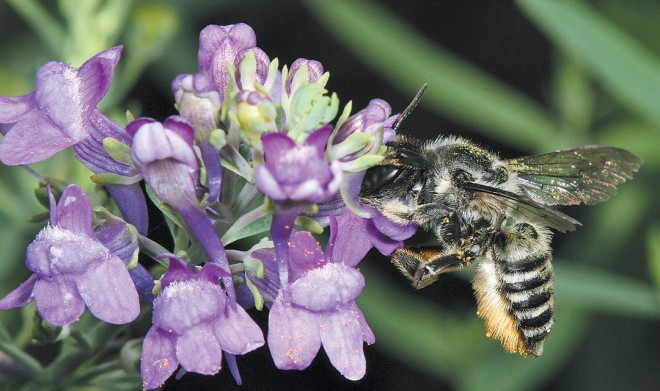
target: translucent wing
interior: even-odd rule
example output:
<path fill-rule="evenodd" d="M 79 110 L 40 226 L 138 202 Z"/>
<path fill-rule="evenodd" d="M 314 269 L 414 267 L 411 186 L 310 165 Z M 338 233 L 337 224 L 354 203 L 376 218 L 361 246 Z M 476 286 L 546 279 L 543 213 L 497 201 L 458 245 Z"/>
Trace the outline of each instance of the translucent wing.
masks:
<path fill-rule="evenodd" d="M 465 188 L 470 190 L 490 194 L 499 198 L 497 202 L 508 207 L 508 212 L 512 217 L 521 218 L 521 217 L 530 222 L 556 229 L 561 232 L 574 231 L 577 225 L 581 225 L 580 222 L 567 215 L 546 206 L 531 199 L 526 196 L 513 193 L 501 189 L 479 184 L 469 182 L 462 185 Z"/>
<path fill-rule="evenodd" d="M 590 205 L 599 203 L 606 200 L 616 193 L 616 186 L 632 178 L 632 173 L 638 170 L 643 162 L 639 157 L 623 149 L 613 147 L 595 146 L 584 146 L 576 148 L 507 160 L 509 168 L 517 173 L 521 189 L 531 200 L 548 205 L 574 205 L 582 203 Z"/>

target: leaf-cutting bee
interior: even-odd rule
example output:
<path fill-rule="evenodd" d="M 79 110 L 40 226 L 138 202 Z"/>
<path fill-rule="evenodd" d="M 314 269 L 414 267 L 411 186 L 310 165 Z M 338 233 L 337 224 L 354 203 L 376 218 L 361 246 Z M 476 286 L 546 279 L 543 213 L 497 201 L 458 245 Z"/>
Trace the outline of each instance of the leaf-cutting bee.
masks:
<path fill-rule="evenodd" d="M 392 256 L 392 263 L 410 280 L 415 288 L 423 288 L 436 280 L 440 274 L 465 268 L 479 260 L 473 284 L 478 306 L 477 314 L 485 320 L 487 335 L 500 341 L 506 350 L 529 356 L 539 356 L 554 321 L 554 294 L 550 228 L 563 232 L 575 230 L 578 221 L 548 206 L 557 205 L 598 204 L 615 194 L 617 185 L 631 178 L 643 162 L 638 156 L 620 148 L 600 146 L 587 146 L 514 159 L 505 160 L 467 140 L 457 137 L 442 137 L 434 141 L 425 141 L 399 136 L 389 144 L 385 160 L 367 172 L 361 190 L 362 202 L 373 207 L 389 219 L 402 224 L 412 222 L 436 235 L 438 244 L 430 247 L 410 247 L 397 250 Z"/>

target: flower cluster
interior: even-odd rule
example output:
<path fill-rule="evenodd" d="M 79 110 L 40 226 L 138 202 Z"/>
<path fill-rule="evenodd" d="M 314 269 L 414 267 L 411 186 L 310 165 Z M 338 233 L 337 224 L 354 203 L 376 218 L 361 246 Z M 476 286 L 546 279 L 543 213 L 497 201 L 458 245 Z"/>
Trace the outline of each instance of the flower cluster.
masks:
<path fill-rule="evenodd" d="M 225 26 L 210 25 L 201 31 L 197 73 L 178 76 L 172 84 L 178 114 L 160 121 L 137 117 L 124 127 L 95 108 L 108 89 L 122 50 L 121 45 L 96 54 L 78 69 L 55 61 L 45 65 L 37 72 L 35 92 L 19 97 L 0 97 L 0 161 L 8 165 L 25 165 L 41 161 L 70 146 L 76 157 L 96 174 L 91 179 L 106 188 L 121 215 L 94 213 L 86 194 L 77 184 L 61 188 L 49 181 L 50 222 L 27 248 L 26 265 L 33 275 L 0 301 L 0 310 L 35 302 L 39 315 L 50 324 L 64 326 L 78 321 L 86 308 L 99 320 L 114 324 L 128 324 L 140 316 L 140 296 L 144 314 L 151 313 L 152 326 L 143 340 L 140 366 L 144 389 L 158 388 L 178 369 L 210 375 L 219 372 L 223 355 L 235 379 L 240 382 L 235 358 L 268 343 L 275 365 L 281 369 L 303 369 L 310 365 L 322 344 L 332 364 L 348 379 L 362 379 L 366 366 L 362 342 L 374 343 L 375 337 L 355 301 L 366 283 L 356 266 L 373 246 L 387 256 L 415 232 L 416 226 L 401 226 L 360 204 L 359 193 L 365 171 L 382 161 L 396 117 L 386 102 L 375 98 L 366 108 L 352 115 L 350 102 L 337 119 L 339 99 L 325 89 L 329 77 L 320 62 L 301 58 L 282 68 L 256 45 L 255 32 L 245 24 Z M 174 248 L 168 250 L 147 237 L 148 221 L 142 181 L 152 202 L 161 210 L 174 239 Z M 267 338 L 245 309 L 269 310 Z M 225 246 L 247 237 L 255 238 L 253 248 L 228 250 Z M 325 228 L 328 232 L 324 251 L 319 241 Z"/>

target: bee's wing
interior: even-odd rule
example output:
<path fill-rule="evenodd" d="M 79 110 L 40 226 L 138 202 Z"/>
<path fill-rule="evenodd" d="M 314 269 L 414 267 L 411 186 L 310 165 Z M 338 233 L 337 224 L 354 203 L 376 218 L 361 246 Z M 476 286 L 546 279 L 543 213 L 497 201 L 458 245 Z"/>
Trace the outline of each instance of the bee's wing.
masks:
<path fill-rule="evenodd" d="M 590 205 L 599 203 L 606 200 L 616 193 L 616 186 L 621 183 L 632 178 L 632 173 L 638 170 L 643 162 L 639 157 L 623 149 L 613 147 L 595 146 L 582 146 L 582 147 L 513 159 L 507 161 L 510 168 L 517 173 L 521 189 L 528 197 L 534 201 L 548 205 L 574 205 L 582 203 Z"/>
<path fill-rule="evenodd" d="M 494 187 L 469 182 L 462 185 L 465 189 L 491 194 L 497 197 L 499 203 L 508 207 L 508 212 L 513 217 L 523 217 L 528 221 L 556 229 L 562 232 L 570 231 L 574 231 L 577 225 L 581 225 L 580 222 L 567 215 L 548 207 L 525 196 Z"/>

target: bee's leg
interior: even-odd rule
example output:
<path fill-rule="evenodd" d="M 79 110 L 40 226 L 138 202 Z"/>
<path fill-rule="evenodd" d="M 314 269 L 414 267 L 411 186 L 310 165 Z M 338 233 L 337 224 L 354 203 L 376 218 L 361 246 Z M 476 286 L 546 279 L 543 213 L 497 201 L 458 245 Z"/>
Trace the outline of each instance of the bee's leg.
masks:
<path fill-rule="evenodd" d="M 464 241 L 461 245 L 451 245 L 444 247 L 429 247 L 417 249 L 409 248 L 405 248 L 397 249 L 392 256 L 392 261 L 395 265 L 406 277 L 412 281 L 412 285 L 417 289 L 423 288 L 435 281 L 441 274 L 466 268 L 475 262 L 481 251 L 481 246 Z"/>

